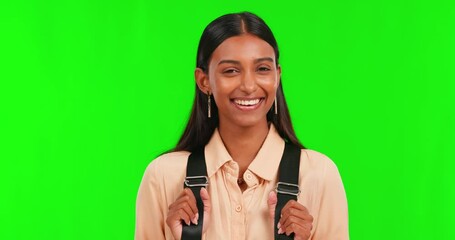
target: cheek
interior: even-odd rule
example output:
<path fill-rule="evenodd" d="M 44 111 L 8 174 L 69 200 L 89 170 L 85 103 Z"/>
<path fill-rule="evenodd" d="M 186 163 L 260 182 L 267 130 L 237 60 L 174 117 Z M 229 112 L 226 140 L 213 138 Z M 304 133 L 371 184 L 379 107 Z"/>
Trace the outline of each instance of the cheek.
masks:
<path fill-rule="evenodd" d="M 234 91 L 238 84 L 237 82 L 238 80 L 234 78 L 225 78 L 214 75 L 211 79 L 210 77 L 210 86 L 212 90 L 212 93 L 218 95 L 228 95 Z"/>
<path fill-rule="evenodd" d="M 211 82 L 211 86 L 212 96 L 214 99 L 217 105 L 222 104 L 226 104 L 222 102 L 227 100 L 228 98 L 230 92 L 229 89 L 223 81 L 220 81 L 220 79 L 218 79 Z"/>
<path fill-rule="evenodd" d="M 262 86 L 262 88 L 266 90 L 268 92 L 272 91 L 276 91 L 276 90 L 278 86 L 279 82 L 277 78 L 273 76 L 269 76 L 269 77 L 258 78 L 258 85 Z"/>

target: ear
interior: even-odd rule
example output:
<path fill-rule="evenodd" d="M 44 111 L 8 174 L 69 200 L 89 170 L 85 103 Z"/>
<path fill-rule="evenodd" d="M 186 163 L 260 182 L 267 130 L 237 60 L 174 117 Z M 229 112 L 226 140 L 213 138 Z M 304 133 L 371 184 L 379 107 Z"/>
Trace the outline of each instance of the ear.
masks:
<path fill-rule="evenodd" d="M 196 68 L 195 73 L 195 77 L 196 83 L 199 89 L 206 94 L 211 91 L 209 83 L 208 75 L 200 68 Z"/>
<path fill-rule="evenodd" d="M 278 64 L 277 67 L 277 82 L 276 86 L 278 87 L 280 83 L 281 79 L 281 65 Z"/>

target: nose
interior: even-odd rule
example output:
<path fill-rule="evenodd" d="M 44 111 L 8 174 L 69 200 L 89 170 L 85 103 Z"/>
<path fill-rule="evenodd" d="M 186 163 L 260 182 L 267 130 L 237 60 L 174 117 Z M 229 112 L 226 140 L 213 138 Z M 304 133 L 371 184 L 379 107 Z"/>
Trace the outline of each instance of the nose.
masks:
<path fill-rule="evenodd" d="M 241 79 L 241 83 L 239 89 L 247 94 L 250 94 L 256 91 L 258 87 L 257 83 L 257 79 L 255 77 L 254 73 L 250 71 L 248 71 L 244 73 Z"/>

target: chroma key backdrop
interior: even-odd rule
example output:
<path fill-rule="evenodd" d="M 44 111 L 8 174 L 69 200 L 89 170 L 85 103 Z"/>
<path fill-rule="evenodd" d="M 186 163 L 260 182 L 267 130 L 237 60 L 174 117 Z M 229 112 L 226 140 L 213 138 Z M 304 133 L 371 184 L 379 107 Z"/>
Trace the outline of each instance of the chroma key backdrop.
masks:
<path fill-rule="evenodd" d="M 152 0 L 108 1 L 91 0 L 67 1 L 18 0 L 1 2 L 0 7 L 0 69 L 0 139 L 0 182 L 1 186 L 0 209 L 1 222 L 0 239 L 10 240 L 41 239 L 87 240 L 92 239 L 134 239 L 136 193 L 146 166 L 158 155 L 175 145 L 187 121 L 194 95 L 194 73 L 197 43 L 204 28 L 209 22 L 222 14 L 247 10 L 258 14 L 269 24 L 276 36 L 281 51 L 282 81 L 297 134 L 306 147 L 326 154 L 336 163 L 342 176 L 348 198 L 351 239 L 365 240 L 384 239 L 455 239 L 454 175 L 455 163 L 455 8 L 452 0 L 316 1 L 156 1 Z"/>

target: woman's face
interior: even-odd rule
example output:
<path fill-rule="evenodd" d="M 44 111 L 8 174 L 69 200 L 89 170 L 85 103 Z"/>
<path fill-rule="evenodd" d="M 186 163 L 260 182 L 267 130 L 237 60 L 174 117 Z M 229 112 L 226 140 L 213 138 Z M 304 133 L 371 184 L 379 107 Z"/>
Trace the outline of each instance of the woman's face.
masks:
<path fill-rule="evenodd" d="M 276 91 L 279 83 L 281 70 L 276 64 L 274 49 L 265 41 L 253 35 L 246 34 L 229 38 L 219 45 L 213 53 L 208 68 L 208 86 L 216 102 L 220 121 L 220 125 L 225 124 L 248 127 L 267 122 L 266 115 L 270 109 L 275 99 Z"/>

